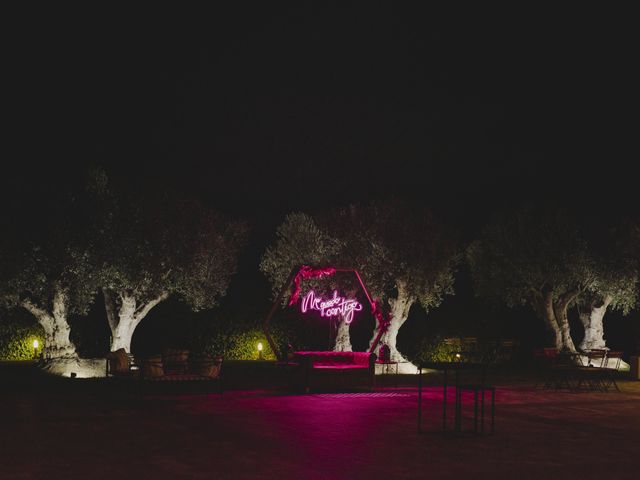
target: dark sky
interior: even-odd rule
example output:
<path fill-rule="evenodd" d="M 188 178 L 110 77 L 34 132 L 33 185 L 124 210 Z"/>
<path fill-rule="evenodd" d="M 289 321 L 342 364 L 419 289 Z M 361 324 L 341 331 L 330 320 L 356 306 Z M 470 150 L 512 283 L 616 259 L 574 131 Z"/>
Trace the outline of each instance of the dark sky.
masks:
<path fill-rule="evenodd" d="M 571 204 L 587 211 L 596 205 L 603 213 L 637 213 L 637 51 L 637 29 L 629 12 L 594 10 L 470 10 L 461 7 L 448 13 L 373 2 L 326 7 L 324 2 L 298 2 L 291 8 L 234 3 L 234 10 L 161 10 L 151 3 L 143 10 L 84 7 L 30 7 L 6 14 L 3 66 L 5 121 L 0 198 L 7 208 L 37 207 L 50 194 L 81 183 L 89 165 L 102 165 L 112 177 L 143 189 L 149 184 L 193 194 L 211 206 L 252 220 L 254 237 L 225 301 L 234 312 L 240 304 L 262 312 L 268 305 L 268 287 L 256 268 L 258 258 L 285 211 L 327 208 L 348 202 L 399 195 L 433 206 L 465 227 L 470 235 L 492 211 L 526 201 Z M 458 295 L 435 312 L 444 323 L 472 321 L 487 308 L 476 301 L 464 276 L 457 284 Z M 509 323 L 516 313 L 502 313 L 500 318 Z M 105 323 L 101 312 L 95 325 Z"/>
<path fill-rule="evenodd" d="M 4 181 L 49 185 L 80 174 L 91 162 L 105 166 L 111 174 L 138 182 L 149 180 L 189 192 L 219 207 L 245 214 L 322 206 L 400 193 L 457 211 L 469 208 L 492 208 L 528 198 L 581 202 L 594 196 L 615 204 L 636 182 L 629 172 L 638 156 L 630 138 L 636 130 L 635 34 L 623 21 L 625 12 L 474 11 L 441 12 L 369 3 L 333 8 L 303 2 L 292 8 L 240 6 L 235 10 L 180 11 L 84 10 L 16 12 L 5 59 L 10 122 L 8 145 L 18 144 L 6 160 Z"/>

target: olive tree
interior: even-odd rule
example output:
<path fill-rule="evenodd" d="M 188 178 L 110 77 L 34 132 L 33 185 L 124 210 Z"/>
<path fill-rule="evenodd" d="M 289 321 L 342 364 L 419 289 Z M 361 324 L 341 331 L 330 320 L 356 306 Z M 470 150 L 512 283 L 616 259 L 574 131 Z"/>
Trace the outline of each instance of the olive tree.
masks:
<path fill-rule="evenodd" d="M 0 240 L 0 300 L 5 307 L 20 307 L 31 313 L 44 330 L 43 358 L 46 364 L 61 363 L 78 364 L 76 349 L 70 338 L 70 327 L 68 321 L 70 314 L 86 314 L 93 301 L 97 286 L 91 249 L 85 234 L 88 224 L 89 212 L 85 209 L 84 198 L 80 195 L 65 194 L 65 196 L 49 197 L 47 202 L 40 204 L 37 213 L 30 212 L 29 223 L 18 222 L 15 216 L 5 215 L 7 228 Z"/>
<path fill-rule="evenodd" d="M 430 209 L 415 206 L 396 200 L 342 209 L 327 227 L 330 232 L 342 244 L 341 257 L 360 271 L 366 284 L 372 295 L 388 315 L 388 325 L 384 326 L 378 323 L 372 335 L 370 346 L 377 340 L 381 328 L 385 329 L 378 340 L 389 347 L 391 360 L 403 362 L 405 372 L 413 371 L 413 367 L 397 348 L 397 334 L 408 318 L 411 307 L 417 303 L 428 311 L 440 305 L 446 295 L 454 294 L 454 277 L 459 255 L 454 231 L 437 218 Z"/>
<path fill-rule="evenodd" d="M 227 290 L 230 281 L 236 270 L 238 255 L 246 240 L 247 228 L 244 223 L 229 221 L 219 214 L 194 201 L 154 190 L 140 194 L 104 187 L 100 193 L 101 215 L 94 228 L 98 261 L 97 276 L 104 298 L 107 318 L 111 332 L 111 350 L 122 348 L 130 352 L 132 338 L 136 328 L 154 307 L 172 295 L 177 296 L 195 310 L 214 307 Z"/>
<path fill-rule="evenodd" d="M 411 207 L 401 202 L 394 201 L 381 204 L 355 205 L 312 217 L 302 214 L 290 214 L 278 229 L 276 244 L 266 250 L 261 263 L 261 269 L 271 281 L 275 294 L 286 281 L 292 267 L 299 264 L 324 265 L 330 264 L 358 270 L 380 309 L 387 311 L 388 325 L 377 324 L 370 342 L 371 347 L 381 332 L 380 340 L 389 347 L 391 360 L 404 362 L 403 371 L 415 371 L 397 348 L 397 333 L 407 319 L 411 306 L 417 302 L 428 310 L 439 305 L 446 294 L 453 294 L 454 272 L 459 257 L 452 231 L 443 224 L 428 210 Z M 334 289 L 334 282 L 350 297 L 357 295 L 358 285 L 354 278 L 345 276 L 340 278 L 324 278 L 314 280 L 326 289 Z M 349 325 L 340 318 L 334 349 L 350 350 Z"/>
<path fill-rule="evenodd" d="M 566 310 L 585 292 L 597 290 L 597 271 L 586 241 L 576 221 L 564 211 L 546 211 L 527 208 L 504 215 L 497 215 L 495 219 L 483 228 L 478 237 L 468 248 L 467 257 L 477 295 L 498 302 L 504 302 L 509 306 L 530 305 L 547 327 L 554 347 L 575 352 Z"/>
<path fill-rule="evenodd" d="M 634 307 L 637 300 L 638 278 L 638 263 L 634 262 L 632 249 L 635 242 L 633 236 L 633 226 L 627 224 L 613 225 L 607 225 L 604 220 L 595 221 L 591 216 L 588 223 L 595 224 L 595 228 L 588 229 L 589 250 L 593 260 L 595 280 L 578 300 L 577 305 L 580 320 L 584 328 L 584 336 L 579 348 L 584 351 L 596 348 L 601 349 L 606 347 L 604 327 L 604 316 L 608 310 L 618 310 L 627 315 Z"/>
<path fill-rule="evenodd" d="M 274 299 L 288 280 L 293 269 L 303 266 L 324 267 L 335 264 L 340 252 L 340 246 L 337 240 L 330 237 L 325 231 L 320 228 L 312 217 L 304 213 L 292 213 L 287 215 L 282 223 L 277 229 L 275 243 L 267 247 L 261 259 L 259 268 L 271 284 Z M 345 282 L 345 278 L 340 277 L 341 283 L 334 276 L 328 277 L 308 278 L 298 286 L 304 295 L 311 289 L 325 294 L 334 289 L 346 290 L 347 298 L 355 295 L 353 285 Z M 337 351 L 352 351 L 348 326 L 343 317 L 338 317 L 337 322 L 336 336 L 333 348 Z M 283 305 L 287 302 L 289 298 L 283 298 Z"/>

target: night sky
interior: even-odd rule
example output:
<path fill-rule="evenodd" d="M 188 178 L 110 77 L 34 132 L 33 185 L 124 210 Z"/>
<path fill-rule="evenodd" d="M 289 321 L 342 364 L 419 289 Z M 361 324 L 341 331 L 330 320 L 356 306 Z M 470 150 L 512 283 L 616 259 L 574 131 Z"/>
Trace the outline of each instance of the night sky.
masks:
<path fill-rule="evenodd" d="M 465 10 L 443 12 L 370 2 L 330 8 L 301 1 L 296 7 L 242 5 L 233 10 L 181 11 L 159 10 L 154 4 L 142 11 L 84 8 L 21 11 L 7 16 L 9 26 L 5 52 L 5 153 L 3 161 L 2 196 L 18 208 L 83 177 L 89 165 L 102 165 L 113 177 L 143 188 L 149 183 L 191 194 L 213 207 L 257 222 L 258 234 L 268 239 L 286 211 L 328 208 L 349 202 L 398 195 L 433 207 L 472 230 L 494 210 L 525 201 L 580 205 L 618 214 L 635 210 L 637 147 L 633 137 L 637 132 L 637 35 L 620 12 Z"/>
<path fill-rule="evenodd" d="M 617 19 L 598 12 L 552 12 L 467 11 L 452 13 L 364 4 L 348 8 L 324 8 L 308 5 L 281 9 L 248 7 L 205 12 L 80 10 L 27 12 L 16 15 L 5 78 L 13 122 L 9 141 L 19 140 L 15 174 L 42 177 L 47 181 L 72 174 L 91 161 L 105 166 L 115 175 L 142 177 L 191 192 L 215 204 L 235 205 L 240 212 L 254 211 L 256 195 L 264 206 L 321 206 L 377 196 L 408 193 L 432 203 L 489 201 L 493 204 L 512 203 L 512 197 L 589 196 L 590 186 L 609 196 L 630 180 L 622 168 L 633 165 L 629 138 L 636 125 L 631 85 L 635 83 L 632 33 Z"/>

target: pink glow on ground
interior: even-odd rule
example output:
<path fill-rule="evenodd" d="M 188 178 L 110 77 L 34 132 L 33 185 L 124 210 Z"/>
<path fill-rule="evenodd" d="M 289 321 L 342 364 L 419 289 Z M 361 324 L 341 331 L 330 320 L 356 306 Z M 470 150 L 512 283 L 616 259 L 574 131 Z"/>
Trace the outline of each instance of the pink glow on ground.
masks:
<path fill-rule="evenodd" d="M 222 398 L 218 395 L 164 396 L 68 394 L 42 391 L 0 395 L 0 409 L 9 413 L 3 420 L 4 443 L 0 452 L 1 478 L 148 478 L 156 480 L 182 478 L 205 479 L 315 479 L 350 480 L 380 478 L 395 479 L 538 479 L 554 478 L 586 480 L 607 478 L 630 479 L 637 478 L 637 439 L 640 434 L 640 418 L 637 413 L 640 396 L 640 382 L 621 382 L 622 393 L 571 393 L 542 391 L 531 388 L 503 387 L 497 391 L 496 435 L 484 437 L 446 437 L 432 430 L 440 428 L 442 389 L 431 385 L 424 390 L 424 426 L 433 433 L 416 434 L 416 388 L 385 389 L 370 393 L 293 395 L 259 390 L 226 392 Z M 464 428 L 470 427 L 471 397 L 465 395 L 463 408 L 465 416 Z"/>

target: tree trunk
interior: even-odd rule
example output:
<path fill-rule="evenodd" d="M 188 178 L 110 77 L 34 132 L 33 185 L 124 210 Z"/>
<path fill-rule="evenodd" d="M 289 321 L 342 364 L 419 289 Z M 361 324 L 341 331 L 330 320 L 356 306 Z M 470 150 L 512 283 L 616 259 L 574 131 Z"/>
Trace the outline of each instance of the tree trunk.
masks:
<path fill-rule="evenodd" d="M 613 301 L 611 297 L 607 295 L 604 299 L 600 299 L 590 302 L 580 311 L 579 316 L 584 329 L 584 337 L 579 347 L 583 351 L 594 349 L 602 349 L 606 347 L 606 343 L 604 337 L 603 322 L 603 318 L 609 305 Z"/>
<path fill-rule="evenodd" d="M 535 307 L 539 314 L 545 322 L 545 325 L 551 337 L 551 341 L 555 348 L 561 350 L 563 345 L 562 342 L 562 334 L 556 319 L 553 307 L 552 292 L 548 292 L 543 295 L 543 297 L 536 302 Z"/>
<path fill-rule="evenodd" d="M 340 352 L 352 352 L 352 346 L 350 340 L 350 324 L 347 324 L 343 316 L 339 316 L 337 320 L 337 331 L 333 350 Z"/>
<path fill-rule="evenodd" d="M 138 308 L 136 298 L 132 295 L 126 292 L 121 292 L 117 294 L 119 301 L 119 306 L 116 302 L 116 294 L 108 289 L 103 289 L 103 293 L 105 302 L 105 307 L 112 337 L 111 342 L 111 352 L 123 348 L 129 353 L 131 350 L 131 343 L 133 334 L 136 328 L 154 306 L 167 298 L 168 294 L 164 292 L 154 299 L 143 305 Z"/>
<path fill-rule="evenodd" d="M 45 334 L 42 356 L 45 360 L 76 357 L 76 348 L 69 338 L 70 334 L 70 327 L 67 320 L 68 312 L 68 299 L 66 293 L 59 289 L 54 295 L 53 304 L 53 309 L 51 313 L 35 305 L 29 300 L 22 301 L 20 305 L 35 316 L 39 324 L 43 327 Z"/>
<path fill-rule="evenodd" d="M 577 289 L 563 294 L 554 304 L 553 308 L 556 321 L 560 330 L 562 343 L 562 349 L 575 353 L 576 349 L 570 333 L 570 329 L 567 314 L 568 305 L 578 296 L 579 292 Z"/>
<path fill-rule="evenodd" d="M 120 307 L 117 311 L 117 316 L 114 327 L 111 330 L 112 335 L 111 350 L 115 351 L 123 347 L 127 352 L 131 351 L 130 347 L 133 333 L 138 323 L 135 318 L 136 302 L 135 298 L 131 296 L 120 295 Z"/>
<path fill-rule="evenodd" d="M 399 330 L 406 321 L 408 317 L 409 311 L 415 299 L 408 294 L 405 283 L 398 281 L 397 284 L 398 296 L 394 299 L 390 299 L 389 303 L 391 307 L 390 318 L 390 323 L 386 332 L 381 335 L 379 346 L 386 344 L 389 348 L 391 361 L 399 362 L 403 362 L 402 368 L 398 368 L 400 373 L 416 373 L 417 368 L 406 359 L 397 348 L 397 335 Z M 380 325 L 376 325 L 370 344 L 370 349 L 379 332 Z"/>
<path fill-rule="evenodd" d="M 576 351 L 570 332 L 570 328 L 567 315 L 567 310 L 568 306 L 579 294 L 579 290 L 574 290 L 564 294 L 554 302 L 552 292 L 546 292 L 534 301 L 534 307 L 543 319 L 550 334 L 553 345 L 559 350 L 568 350 L 575 353 Z"/>

